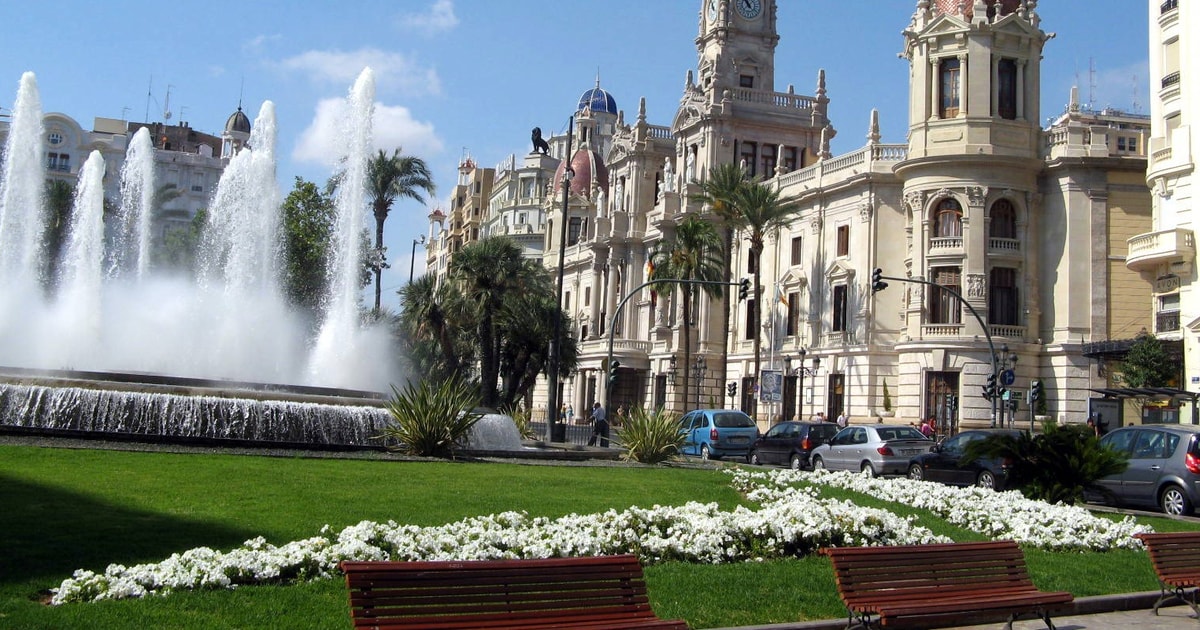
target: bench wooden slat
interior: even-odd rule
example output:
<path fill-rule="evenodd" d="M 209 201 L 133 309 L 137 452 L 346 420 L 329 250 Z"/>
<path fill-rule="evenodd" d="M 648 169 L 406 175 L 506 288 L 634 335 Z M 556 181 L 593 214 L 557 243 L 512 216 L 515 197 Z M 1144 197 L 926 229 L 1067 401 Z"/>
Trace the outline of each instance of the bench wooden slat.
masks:
<path fill-rule="evenodd" d="M 1013 541 L 991 541 L 976 543 L 955 543 L 913 546 L 826 548 L 819 551 L 831 558 L 839 594 L 853 617 L 857 615 L 860 625 L 869 626 L 874 621 L 883 626 L 933 627 L 951 625 L 983 615 L 1007 614 L 1011 618 L 1021 614 L 1037 613 L 1050 625 L 1049 611 L 1074 601 L 1070 592 L 1040 592 L 1029 577 L 1023 553 Z"/>
<path fill-rule="evenodd" d="M 343 562 L 340 566 L 345 573 L 355 628 L 421 628 L 445 630 L 471 628 L 583 628 L 597 630 L 624 628 L 688 628 L 682 620 L 658 620 L 649 604 L 642 568 L 635 555 L 596 557 L 485 561 L 368 562 Z"/>
<path fill-rule="evenodd" d="M 1134 535 L 1146 546 L 1154 570 L 1161 586 L 1161 594 L 1153 609 L 1156 616 L 1160 607 L 1167 601 L 1178 599 L 1190 606 L 1200 618 L 1200 605 L 1197 601 L 1197 587 L 1200 587 L 1200 532 L 1170 532 L 1168 533 L 1143 533 Z"/>

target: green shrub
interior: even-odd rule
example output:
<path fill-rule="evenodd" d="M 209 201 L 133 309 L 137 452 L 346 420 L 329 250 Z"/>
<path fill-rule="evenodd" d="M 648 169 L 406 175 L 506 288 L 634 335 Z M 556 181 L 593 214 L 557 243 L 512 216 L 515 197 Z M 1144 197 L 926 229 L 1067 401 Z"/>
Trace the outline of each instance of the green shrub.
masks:
<path fill-rule="evenodd" d="M 626 450 L 622 457 L 627 460 L 650 464 L 655 464 L 676 459 L 686 437 L 679 430 L 678 419 L 675 415 L 660 409 L 650 412 L 640 407 L 632 407 L 616 441 Z"/>
<path fill-rule="evenodd" d="M 892 411 L 892 404 L 889 389 L 886 380 L 883 383 L 882 405 L 883 411 Z"/>
<path fill-rule="evenodd" d="M 386 407 L 395 423 L 385 428 L 378 438 L 396 442 L 388 448 L 408 454 L 422 456 L 453 457 L 456 449 L 461 448 L 481 415 L 473 410 L 479 403 L 478 391 L 472 386 L 458 379 L 448 379 L 435 384 L 427 380 L 415 386 L 409 385 L 402 392 L 393 386 L 393 398 L 387 402 Z"/>
<path fill-rule="evenodd" d="M 1102 477 L 1124 471 L 1128 465 L 1127 457 L 1102 447 L 1092 429 L 1080 424 L 1062 425 L 1048 421 L 1039 435 L 1023 432 L 1017 437 L 997 434 L 969 443 L 964 454 L 965 460 L 981 457 L 1007 458 L 1012 461 L 1008 484 L 1017 488 L 1028 498 L 1071 505 L 1082 501 L 1084 490 L 1104 495 L 1105 489 L 1096 483 Z"/>
<path fill-rule="evenodd" d="M 522 440 L 536 440 L 543 437 L 539 432 L 532 427 L 532 412 L 528 409 L 518 407 L 514 407 L 503 411 L 512 418 Z"/>

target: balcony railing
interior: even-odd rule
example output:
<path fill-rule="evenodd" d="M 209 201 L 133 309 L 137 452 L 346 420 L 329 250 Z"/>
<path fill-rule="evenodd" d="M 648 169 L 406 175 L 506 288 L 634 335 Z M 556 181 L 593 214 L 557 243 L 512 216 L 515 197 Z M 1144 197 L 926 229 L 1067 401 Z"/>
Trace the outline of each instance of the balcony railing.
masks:
<path fill-rule="evenodd" d="M 954 248 L 961 249 L 963 246 L 963 241 L 962 237 L 937 237 L 931 239 L 930 246 L 931 249 L 947 249 Z"/>
<path fill-rule="evenodd" d="M 962 324 L 926 324 L 922 326 L 922 336 L 926 338 L 935 337 L 953 337 L 960 336 L 963 326 Z"/>
<path fill-rule="evenodd" d="M 1165 0 L 1160 6 L 1160 14 L 1165 14 L 1169 12 L 1178 8 L 1178 0 Z"/>
<path fill-rule="evenodd" d="M 1180 72 L 1176 71 L 1166 75 L 1162 78 L 1161 83 L 1161 87 L 1166 88 L 1178 84 L 1180 81 Z"/>
<path fill-rule="evenodd" d="M 1025 331 L 1025 326 L 1003 325 L 990 325 L 989 328 L 990 333 L 993 338 L 1013 338 L 1020 339 L 1024 337 Z"/>
<path fill-rule="evenodd" d="M 1174 228 L 1136 235 L 1128 240 L 1128 252 L 1125 265 L 1131 270 L 1150 270 L 1161 263 L 1180 262 L 1189 262 L 1194 259 L 1196 250 L 1193 232 L 1189 229 Z"/>
<path fill-rule="evenodd" d="M 1155 328 L 1155 333 L 1178 332 L 1180 329 L 1180 311 L 1168 311 L 1156 313 Z"/>
<path fill-rule="evenodd" d="M 1019 252 L 1021 248 L 1020 245 L 1020 240 L 1008 238 L 989 238 L 989 250 L 1005 252 Z"/>

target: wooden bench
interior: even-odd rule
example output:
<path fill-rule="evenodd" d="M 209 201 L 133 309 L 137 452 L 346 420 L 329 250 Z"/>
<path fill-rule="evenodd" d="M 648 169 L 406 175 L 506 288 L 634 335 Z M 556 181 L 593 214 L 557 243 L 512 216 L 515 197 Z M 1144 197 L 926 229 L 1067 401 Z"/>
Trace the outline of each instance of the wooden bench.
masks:
<path fill-rule="evenodd" d="M 684 620 L 658 620 L 649 604 L 642 569 L 636 555 L 492 561 L 342 562 L 339 567 L 345 572 L 354 627 L 388 629 L 577 628 L 594 630 L 636 628 L 688 629 Z"/>
<path fill-rule="evenodd" d="M 1050 611 L 1068 606 L 1074 599 L 1069 592 L 1041 592 L 1034 586 L 1028 574 L 1023 553 L 1014 541 L 936 544 L 910 546 L 824 548 L 819 551 L 831 558 L 839 593 L 848 610 L 848 628 L 893 627 L 943 627 L 1007 616 L 1009 629 L 1017 617 L 1027 614 L 1037 615 L 1053 630 Z"/>
<path fill-rule="evenodd" d="M 1189 605 L 1200 620 L 1200 609 L 1197 602 L 1197 587 L 1200 587 L 1200 532 L 1176 532 L 1172 533 L 1143 533 L 1135 535 L 1147 548 L 1156 575 L 1161 585 L 1161 595 L 1153 608 L 1155 616 L 1164 602 L 1177 599 Z"/>

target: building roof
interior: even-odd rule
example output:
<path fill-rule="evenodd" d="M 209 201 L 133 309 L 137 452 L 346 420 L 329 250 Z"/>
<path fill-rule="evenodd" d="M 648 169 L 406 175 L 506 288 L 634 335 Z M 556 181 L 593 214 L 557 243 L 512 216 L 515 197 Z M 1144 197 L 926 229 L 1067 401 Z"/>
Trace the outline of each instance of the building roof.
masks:
<path fill-rule="evenodd" d="M 586 109 L 590 109 L 595 112 L 605 112 L 614 115 L 618 114 L 617 106 L 615 100 L 612 95 L 599 86 L 599 80 L 597 80 L 596 86 L 584 92 L 581 96 L 578 103 L 577 111 L 582 111 Z"/>
<path fill-rule="evenodd" d="M 225 132 L 233 132 L 249 134 L 251 131 L 251 124 L 249 119 L 243 111 L 240 104 L 236 112 L 228 117 L 225 127 Z"/>
<path fill-rule="evenodd" d="M 973 17 L 973 0 L 936 0 L 936 7 L 941 14 L 960 15 L 960 7 L 962 17 L 969 20 Z M 1017 10 L 1021 4 L 1021 0 L 1000 0 L 1000 16 L 1008 15 Z M 987 1 L 987 13 L 989 18 L 994 18 L 996 2 L 992 0 Z"/>

